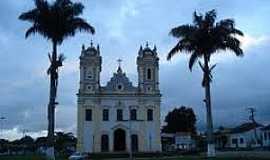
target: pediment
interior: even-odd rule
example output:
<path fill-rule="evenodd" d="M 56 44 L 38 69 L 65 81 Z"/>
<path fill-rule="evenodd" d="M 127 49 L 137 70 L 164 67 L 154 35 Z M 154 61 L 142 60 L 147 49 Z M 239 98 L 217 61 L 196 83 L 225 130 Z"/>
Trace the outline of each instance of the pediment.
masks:
<path fill-rule="evenodd" d="M 113 92 L 119 92 L 117 93 L 126 92 L 135 91 L 136 89 L 137 88 L 133 86 L 132 83 L 126 75 L 126 74 L 121 71 L 118 71 L 116 74 L 115 72 L 113 76 L 104 88 L 104 90 L 108 92 L 108 91 Z"/>

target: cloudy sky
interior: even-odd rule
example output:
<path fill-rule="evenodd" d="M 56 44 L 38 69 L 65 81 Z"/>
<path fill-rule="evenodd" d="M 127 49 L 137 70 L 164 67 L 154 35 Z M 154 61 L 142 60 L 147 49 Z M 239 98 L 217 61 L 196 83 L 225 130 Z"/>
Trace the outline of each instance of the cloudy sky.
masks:
<path fill-rule="evenodd" d="M 106 84 L 117 67 L 116 59 L 123 58 L 123 69 L 136 86 L 137 82 L 136 58 L 140 45 L 145 45 L 147 40 L 151 46 L 157 45 L 160 61 L 160 86 L 162 94 L 162 118 L 170 110 L 176 106 L 185 105 L 193 108 L 197 116 L 198 121 L 197 125 L 200 130 L 204 130 L 205 122 L 205 108 L 202 101 L 204 94 L 201 84 L 202 74 L 198 67 L 191 73 L 188 69 L 187 63 L 188 57 L 182 55 L 175 58 L 171 61 L 165 61 L 166 54 L 177 41 L 168 35 L 169 30 L 175 26 L 192 22 L 192 15 L 193 11 L 205 12 L 211 9 L 218 9 L 218 19 L 227 18 L 235 18 L 236 26 L 245 33 L 245 37 L 241 39 L 245 57 L 239 58 L 228 52 L 215 55 L 212 63 L 218 63 L 214 73 L 214 79 L 212 89 L 214 122 L 215 126 L 233 126 L 248 121 L 248 113 L 247 108 L 251 106 L 257 108 L 256 117 L 258 121 L 264 124 L 270 123 L 270 72 L 267 68 L 270 68 L 270 32 L 269 28 L 270 22 L 270 0 L 250 0 L 247 4 L 246 0 L 192 0 L 188 1 L 180 0 L 80 0 L 85 6 L 83 17 L 97 29 L 94 36 L 84 33 L 79 33 L 73 38 L 67 39 L 59 49 L 61 53 L 65 54 L 67 59 L 61 72 L 58 100 L 60 104 L 57 108 L 56 117 L 56 126 L 58 130 L 71 131 L 76 131 L 76 94 L 78 89 L 79 75 L 78 59 L 82 44 L 89 46 L 92 38 L 94 44 L 100 44 L 103 58 L 102 85 Z M 48 64 L 47 54 L 52 48 L 50 43 L 39 36 L 35 36 L 25 39 L 23 34 L 30 24 L 18 20 L 19 14 L 32 8 L 34 4 L 32 0 L 10 0 L 6 1 L 0 0 L 0 55 L 1 59 L 0 68 L 1 77 L 0 82 L 0 102 L 0 116 L 6 116 L 6 120 L 2 122 L 2 137 L 13 139 L 22 136 L 23 130 L 27 130 L 28 134 L 35 136 L 46 134 L 47 123 L 46 116 L 48 97 L 48 78 L 46 71 Z"/>

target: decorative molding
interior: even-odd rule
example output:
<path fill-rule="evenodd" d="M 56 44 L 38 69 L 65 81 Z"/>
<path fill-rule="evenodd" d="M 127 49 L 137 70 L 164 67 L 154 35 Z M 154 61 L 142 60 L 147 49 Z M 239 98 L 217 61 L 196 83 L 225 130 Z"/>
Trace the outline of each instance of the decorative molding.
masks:
<path fill-rule="evenodd" d="M 128 127 L 123 124 L 117 124 L 111 128 L 113 131 L 117 130 L 118 129 L 122 129 L 126 131 L 126 132 L 130 129 Z"/>

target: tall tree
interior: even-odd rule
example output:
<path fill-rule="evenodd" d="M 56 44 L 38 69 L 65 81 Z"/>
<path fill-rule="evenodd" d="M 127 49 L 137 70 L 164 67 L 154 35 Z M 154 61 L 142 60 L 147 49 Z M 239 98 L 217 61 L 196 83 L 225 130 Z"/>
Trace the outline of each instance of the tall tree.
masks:
<path fill-rule="evenodd" d="M 191 72 L 194 65 L 198 60 L 202 59 L 204 63 L 202 64 L 199 60 L 199 65 L 203 72 L 203 76 L 202 85 L 205 90 L 205 100 L 207 115 L 207 130 L 208 152 L 209 157 L 215 156 L 215 149 L 213 135 L 213 124 L 211 108 L 211 103 L 210 84 L 212 80 L 212 71 L 216 65 L 210 66 L 210 60 L 212 55 L 220 51 L 225 50 L 229 50 L 233 52 L 237 56 L 243 56 L 243 52 L 240 46 L 240 42 L 237 36 L 243 36 L 243 33 L 239 29 L 235 28 L 235 23 L 233 19 L 226 19 L 216 22 L 216 10 L 212 10 L 205 13 L 205 15 L 194 12 L 193 17 L 193 24 L 187 24 L 179 26 L 174 28 L 170 31 L 170 35 L 171 35 L 179 40 L 176 45 L 172 48 L 168 54 L 167 59 L 169 60 L 178 53 L 184 52 L 190 54 L 189 64 L 189 68 Z"/>
<path fill-rule="evenodd" d="M 49 146 L 51 146 L 48 150 L 50 158 L 54 158 L 54 148 L 53 146 L 54 140 L 55 112 L 55 107 L 58 103 L 56 101 L 59 68 L 63 65 L 64 56 L 62 54 L 58 55 L 57 52 L 57 46 L 62 44 L 62 43 L 66 38 L 74 36 L 77 31 L 85 31 L 94 34 L 95 31 L 94 28 L 83 19 L 79 17 L 83 12 L 84 6 L 80 3 L 74 3 L 70 0 L 56 0 L 50 3 L 45 0 L 34 0 L 35 4 L 35 8 L 26 12 L 22 13 L 19 17 L 20 20 L 27 21 L 33 24 L 26 32 L 25 36 L 27 39 L 30 35 L 38 33 L 48 40 L 52 42 L 53 49 L 52 54 L 49 54 L 50 66 L 48 70 L 48 74 L 50 75 L 50 91 L 48 109 L 48 132 Z"/>
<path fill-rule="evenodd" d="M 196 116 L 194 113 L 192 108 L 188 108 L 184 106 L 179 107 L 181 108 L 176 108 L 168 113 L 165 118 L 165 122 L 168 123 L 163 127 L 162 132 L 169 133 L 183 132 L 187 132 L 196 133 Z"/>

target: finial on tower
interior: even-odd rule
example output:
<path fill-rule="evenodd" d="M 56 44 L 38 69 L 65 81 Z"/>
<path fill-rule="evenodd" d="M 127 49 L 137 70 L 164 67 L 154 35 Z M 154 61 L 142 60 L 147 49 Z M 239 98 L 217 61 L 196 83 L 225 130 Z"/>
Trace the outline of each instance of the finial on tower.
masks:
<path fill-rule="evenodd" d="M 149 44 L 147 40 L 146 42 L 146 48 L 150 47 L 149 46 Z"/>
<path fill-rule="evenodd" d="M 98 43 L 97 46 L 97 54 L 100 55 L 100 48 Z"/>
<path fill-rule="evenodd" d="M 93 42 L 92 38 L 90 43 L 91 47 L 93 47 Z"/>
<path fill-rule="evenodd" d="M 82 47 L 82 51 L 86 50 L 85 49 L 85 45 L 83 43 Z"/>
<path fill-rule="evenodd" d="M 154 47 L 153 51 L 156 52 L 157 50 L 156 45 L 154 45 Z"/>
<path fill-rule="evenodd" d="M 143 49 L 141 44 L 138 52 L 139 56 L 142 56 Z"/>

